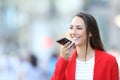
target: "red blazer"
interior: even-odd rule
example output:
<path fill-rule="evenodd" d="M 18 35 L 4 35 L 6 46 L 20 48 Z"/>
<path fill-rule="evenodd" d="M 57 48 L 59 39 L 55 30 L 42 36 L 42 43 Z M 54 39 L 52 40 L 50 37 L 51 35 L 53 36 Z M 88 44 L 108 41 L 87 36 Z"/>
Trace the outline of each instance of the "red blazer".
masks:
<path fill-rule="evenodd" d="M 106 53 L 106 52 L 98 50 L 95 50 L 95 62 L 94 67 L 93 80 L 119 80 L 118 69 L 118 65 L 116 60 L 115 57 L 114 57 L 111 55 Z M 76 49 L 75 51 L 74 49 L 73 54 L 71 58 L 68 59 L 70 60 L 66 60 L 59 56 L 56 64 L 55 70 L 51 78 L 51 80 L 75 80 L 76 64 Z"/>

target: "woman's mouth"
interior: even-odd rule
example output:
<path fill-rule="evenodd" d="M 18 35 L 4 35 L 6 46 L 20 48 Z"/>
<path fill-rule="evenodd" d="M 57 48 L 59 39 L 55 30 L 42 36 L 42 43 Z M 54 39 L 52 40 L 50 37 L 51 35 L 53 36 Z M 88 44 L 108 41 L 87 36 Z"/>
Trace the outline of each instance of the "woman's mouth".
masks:
<path fill-rule="evenodd" d="M 72 42 L 74 42 L 80 38 L 80 37 L 76 38 L 72 38 Z"/>

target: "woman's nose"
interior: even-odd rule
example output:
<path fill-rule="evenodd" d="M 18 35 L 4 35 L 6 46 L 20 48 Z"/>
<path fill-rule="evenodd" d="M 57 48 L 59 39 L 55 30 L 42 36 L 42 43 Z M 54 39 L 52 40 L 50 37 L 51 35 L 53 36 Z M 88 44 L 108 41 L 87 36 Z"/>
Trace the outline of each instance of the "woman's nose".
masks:
<path fill-rule="evenodd" d="M 77 33 L 76 29 L 72 29 L 71 33 L 74 35 Z"/>

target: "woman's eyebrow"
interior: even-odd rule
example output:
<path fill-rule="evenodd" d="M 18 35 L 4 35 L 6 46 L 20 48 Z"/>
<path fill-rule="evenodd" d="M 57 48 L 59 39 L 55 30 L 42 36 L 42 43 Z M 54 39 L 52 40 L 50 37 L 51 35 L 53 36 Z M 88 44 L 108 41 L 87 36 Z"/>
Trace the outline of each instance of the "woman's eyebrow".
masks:
<path fill-rule="evenodd" d="M 84 27 L 81 25 L 76 25 L 76 27 Z"/>
<path fill-rule="evenodd" d="M 76 25 L 76 27 L 82 27 L 82 25 L 78 25 L 80 24 Z M 72 26 L 74 25 L 69 25 Z"/>
<path fill-rule="evenodd" d="M 79 25 L 79 24 L 75 26 L 75 27 L 79 28 L 77 27 L 81 27 L 82 29 L 83 25 Z M 70 25 L 70 27 L 74 27 L 74 26 L 75 25 Z"/>
<path fill-rule="evenodd" d="M 73 27 L 73 25 L 69 25 L 72 27 Z"/>

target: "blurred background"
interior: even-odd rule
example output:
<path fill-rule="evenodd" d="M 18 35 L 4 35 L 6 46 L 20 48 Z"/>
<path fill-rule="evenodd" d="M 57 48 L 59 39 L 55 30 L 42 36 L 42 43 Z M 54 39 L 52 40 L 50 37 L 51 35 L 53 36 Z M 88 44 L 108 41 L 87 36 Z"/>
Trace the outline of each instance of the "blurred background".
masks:
<path fill-rule="evenodd" d="M 21 66 L 23 61 L 29 61 L 25 59 L 31 53 L 35 55 L 37 59 L 39 68 L 40 76 L 39 80 L 49 80 L 51 75 L 52 75 L 57 57 L 59 53 L 59 46 L 56 42 L 56 40 L 61 38 L 64 36 L 68 29 L 72 18 L 77 12 L 82 11 L 91 13 L 96 19 L 98 23 L 101 35 L 102 40 L 107 51 L 114 49 L 119 51 L 120 49 L 120 0 L 0 0 L 0 80 L 19 80 L 18 77 L 19 72 L 20 74 Z M 24 70 L 28 72 L 30 71 L 28 70 Z"/>

